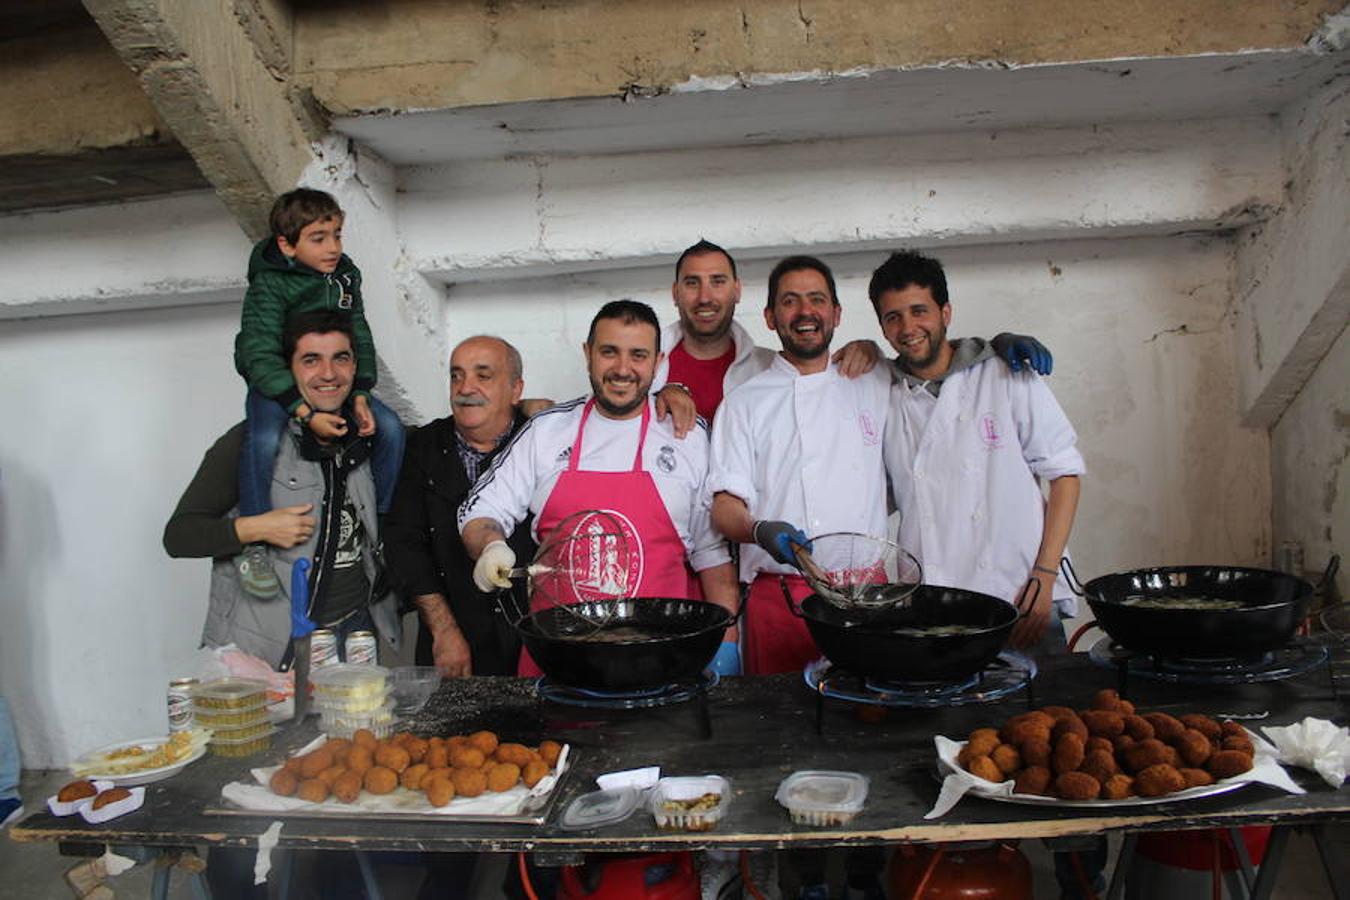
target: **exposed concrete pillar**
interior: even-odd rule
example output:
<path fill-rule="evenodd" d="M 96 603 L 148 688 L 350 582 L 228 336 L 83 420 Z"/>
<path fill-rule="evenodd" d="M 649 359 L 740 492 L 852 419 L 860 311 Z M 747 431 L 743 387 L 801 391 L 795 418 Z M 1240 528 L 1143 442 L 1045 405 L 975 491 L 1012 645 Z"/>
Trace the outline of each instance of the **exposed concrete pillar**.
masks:
<path fill-rule="evenodd" d="M 314 157 L 308 144 L 322 133 L 322 122 L 290 98 L 287 84 L 275 74 L 285 70 L 283 51 L 290 47 L 289 20 L 274 2 L 236 3 L 225 0 L 185 3 L 168 0 L 85 0 L 85 5 L 115 49 L 139 79 L 152 104 L 188 151 L 247 233 L 256 238 L 266 233 L 266 215 L 275 194 L 292 186 Z M 236 4 L 246 7 L 250 15 L 236 15 Z M 266 40 L 255 44 L 254 36 L 265 36 Z"/>
<path fill-rule="evenodd" d="M 1285 158 L 1288 189 L 1284 208 L 1268 221 L 1239 233 L 1235 286 L 1236 330 L 1241 407 L 1246 425 L 1269 428 L 1278 421 L 1350 320 L 1350 182 L 1350 77 L 1341 77 L 1285 116 Z"/>

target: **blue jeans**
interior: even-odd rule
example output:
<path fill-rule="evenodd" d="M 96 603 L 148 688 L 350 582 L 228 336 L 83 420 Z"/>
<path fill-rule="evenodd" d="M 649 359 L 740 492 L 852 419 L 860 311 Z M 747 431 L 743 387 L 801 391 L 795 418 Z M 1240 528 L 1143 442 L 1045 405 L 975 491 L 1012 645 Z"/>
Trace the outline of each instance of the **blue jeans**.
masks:
<path fill-rule="evenodd" d="M 281 405 L 250 388 L 247 393 L 245 407 L 247 423 L 239 459 L 239 512 L 242 517 L 260 515 L 271 510 L 271 485 L 276 456 L 290 416 Z M 372 395 L 369 405 L 376 422 L 371 463 L 376 490 L 378 512 L 387 512 L 393 496 L 403 456 L 406 437 L 402 423 L 395 413 Z"/>
<path fill-rule="evenodd" d="M 19 798 L 20 764 L 19 746 L 6 699 L 0 695 L 0 800 Z"/>

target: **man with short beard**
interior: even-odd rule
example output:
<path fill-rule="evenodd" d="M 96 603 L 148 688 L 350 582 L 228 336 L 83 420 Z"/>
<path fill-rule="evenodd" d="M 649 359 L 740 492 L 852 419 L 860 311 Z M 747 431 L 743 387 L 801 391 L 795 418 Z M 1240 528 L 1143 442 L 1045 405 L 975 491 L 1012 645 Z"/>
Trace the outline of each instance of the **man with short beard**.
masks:
<path fill-rule="evenodd" d="M 394 581 L 415 603 L 421 617 L 415 658 L 418 665 L 435 665 L 445 677 L 516 674 L 521 640 L 494 602 L 474 586 L 471 561 L 458 537 L 457 512 L 475 481 L 528 418 L 520 407 L 524 385 L 521 355 L 510 343 L 493 336 L 474 336 L 457 345 L 450 356 L 450 399 L 453 415 L 434 420 L 410 433 L 395 494 L 383 527 L 386 557 Z M 512 530 L 508 543 L 520 557 L 529 558 L 535 550 L 527 520 Z M 520 585 L 520 602 L 527 600 Z"/>
<path fill-rule="evenodd" d="M 712 529 L 705 486 L 708 457 L 707 426 L 701 422 L 683 439 L 677 438 L 672 425 L 657 419 L 650 392 L 655 370 L 661 360 L 659 323 L 647 305 L 624 299 L 606 304 L 594 318 L 583 349 L 593 394 L 540 412 L 519 431 L 471 491 L 458 512 L 460 532 L 469 557 L 477 559 L 473 577 L 480 590 L 507 589 L 518 555 L 503 538 L 532 513 L 535 540 L 568 537 L 554 532 L 561 526 L 582 528 L 575 515 L 601 509 L 629 529 L 630 557 L 637 563 L 617 575 L 629 596 L 686 598 L 701 590 L 704 599 L 735 611 L 736 583 L 725 541 Z M 521 675 L 540 674 L 527 652 L 522 653 Z M 736 637 L 732 628 L 719 654 L 734 655 Z"/>

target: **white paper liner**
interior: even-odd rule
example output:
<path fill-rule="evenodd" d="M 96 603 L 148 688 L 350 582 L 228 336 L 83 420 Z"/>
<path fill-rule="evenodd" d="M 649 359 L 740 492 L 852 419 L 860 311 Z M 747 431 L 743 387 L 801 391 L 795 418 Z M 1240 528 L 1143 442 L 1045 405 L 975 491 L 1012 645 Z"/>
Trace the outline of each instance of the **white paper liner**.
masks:
<path fill-rule="evenodd" d="M 92 800 L 90 805 L 80 809 L 80 815 L 87 822 L 91 824 L 99 824 L 129 813 L 138 809 L 143 805 L 146 789 L 143 785 L 129 788 L 130 796 L 107 805 L 99 809 L 92 809 Z"/>
<path fill-rule="evenodd" d="M 93 802 L 94 796 L 85 797 L 75 801 L 67 802 L 62 802 L 57 799 L 57 795 L 55 794 L 47 798 L 47 806 L 52 815 L 59 817 L 72 815 Z M 97 792 L 103 792 L 115 786 L 112 781 L 104 780 L 93 780 L 91 782 Z"/>
<path fill-rule="evenodd" d="M 280 835 L 283 825 L 282 821 L 273 821 L 265 831 L 259 835 L 257 852 L 255 856 L 254 871 L 255 885 L 265 884 L 272 867 L 271 854 L 279 842 Z"/>
<path fill-rule="evenodd" d="M 1264 726 L 1263 731 L 1277 745 L 1281 762 L 1317 772 L 1333 789 L 1339 789 L 1350 770 L 1350 729 L 1338 727 L 1328 720 L 1306 716 L 1302 721 L 1286 726 Z"/>
<path fill-rule="evenodd" d="M 518 815 L 531 799 L 543 797 L 552 791 L 565 771 L 571 746 L 564 744 L 554 770 L 529 789 L 519 783 L 507 791 L 498 793 L 486 792 L 474 798 L 456 797 L 443 807 L 433 807 L 422 792 L 400 788 L 387 795 L 374 795 L 363 790 L 355 802 L 347 804 L 330 797 L 321 804 L 273 793 L 268 786 L 270 778 L 281 766 L 262 767 L 250 770 L 256 783 L 230 782 L 222 788 L 222 797 L 245 809 L 265 812 L 328 811 L 362 815 L 401 814 L 415 813 L 454 816 L 470 815 L 509 816 Z M 298 750 L 293 755 L 306 753 L 322 745 L 328 739 L 321 736 Z"/>
<path fill-rule="evenodd" d="M 968 793 L 984 798 L 1051 806 L 1059 805 L 1053 799 L 1037 795 L 1015 794 L 1013 780 L 996 783 L 977 777 L 963 769 L 957 762 L 957 756 L 965 744 L 937 734 L 934 739 L 939 761 L 939 768 L 947 773 L 934 806 L 923 818 L 934 819 L 945 815 Z M 1072 806 L 1106 808 L 1148 805 L 1160 802 L 1181 801 L 1213 794 L 1216 785 L 1237 785 L 1259 782 L 1296 794 L 1306 793 L 1279 764 L 1277 750 L 1259 736 L 1247 730 L 1255 750 L 1252 769 L 1240 775 L 1216 781 L 1214 785 L 1191 788 L 1155 798 L 1127 798 L 1120 800 L 1075 801 Z"/>

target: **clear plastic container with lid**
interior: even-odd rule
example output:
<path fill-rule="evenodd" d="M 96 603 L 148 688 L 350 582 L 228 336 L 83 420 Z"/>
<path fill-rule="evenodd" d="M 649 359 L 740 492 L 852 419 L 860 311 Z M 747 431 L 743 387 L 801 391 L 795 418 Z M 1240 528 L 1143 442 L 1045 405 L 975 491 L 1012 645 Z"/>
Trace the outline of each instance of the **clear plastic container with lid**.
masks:
<path fill-rule="evenodd" d="M 316 699 L 322 702 L 329 700 L 351 704 L 367 701 L 376 707 L 381 703 L 388 689 L 389 669 L 376 665 L 341 663 L 324 667 L 310 674 Z"/>
<path fill-rule="evenodd" d="M 315 692 L 315 711 L 328 711 L 333 713 L 368 714 L 390 702 L 394 692 L 390 686 L 382 692 L 350 695 L 336 695 L 324 692 Z"/>
<path fill-rule="evenodd" d="M 215 755 L 226 757 L 245 757 L 269 750 L 272 736 L 278 730 L 273 726 L 268 726 L 267 730 L 261 733 L 238 738 L 213 737 L 208 746 L 211 752 Z"/>
<path fill-rule="evenodd" d="M 596 791 L 580 796 L 570 803 L 559 820 L 559 827 L 568 830 L 587 830 L 617 823 L 628 819 L 640 805 L 641 792 L 630 786 L 613 789 Z"/>
<path fill-rule="evenodd" d="M 214 708 L 197 708 L 194 713 L 196 726 L 216 731 L 240 728 L 269 722 L 268 708 L 264 702 L 253 707 L 224 709 Z"/>
<path fill-rule="evenodd" d="M 700 832 L 713 830 L 723 817 L 730 800 L 730 785 L 727 779 L 717 775 L 670 777 L 661 778 L 653 789 L 649 807 L 659 829 Z"/>
<path fill-rule="evenodd" d="M 234 710 L 249 709 L 266 705 L 266 684 L 261 681 L 232 677 L 212 681 L 197 685 L 191 692 L 195 708 L 199 710 Z"/>
<path fill-rule="evenodd" d="M 853 819 L 864 806 L 870 783 L 865 776 L 855 772 L 806 770 L 791 774 L 781 782 L 775 794 L 775 799 L 788 810 L 793 823 L 817 826 L 840 826 Z"/>
<path fill-rule="evenodd" d="M 320 719 L 319 726 L 320 730 L 332 737 L 351 737 L 357 730 L 366 729 L 372 732 L 378 738 L 387 736 L 391 732 L 396 721 L 393 711 L 393 702 L 389 701 L 372 711 L 357 713 L 319 709 Z"/>

